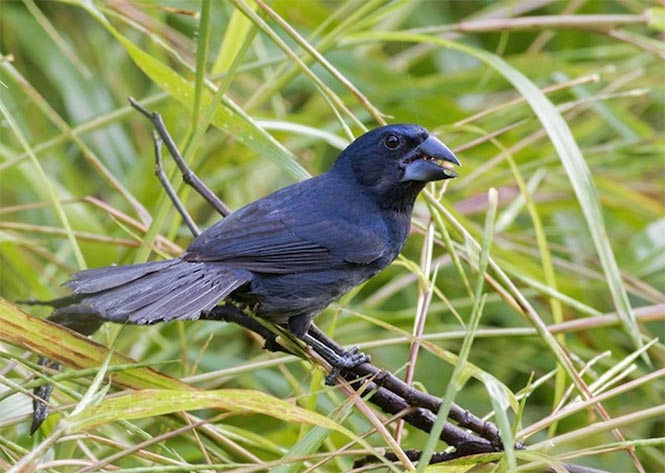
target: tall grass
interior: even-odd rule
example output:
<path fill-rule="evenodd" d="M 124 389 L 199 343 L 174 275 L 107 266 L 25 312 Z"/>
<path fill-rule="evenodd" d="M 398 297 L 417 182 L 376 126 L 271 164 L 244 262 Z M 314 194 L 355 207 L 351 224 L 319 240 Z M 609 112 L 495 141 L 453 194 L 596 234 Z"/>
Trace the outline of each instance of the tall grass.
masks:
<path fill-rule="evenodd" d="M 64 296 L 60 284 L 77 269 L 174 256 L 192 239 L 154 176 L 150 125 L 127 105 L 129 95 L 162 114 L 187 161 L 232 209 L 239 207 L 293 181 L 323 172 L 346 143 L 363 131 L 383 123 L 416 122 L 438 133 L 463 161 L 459 180 L 429 186 L 417 204 L 412 234 L 402 255 L 390 268 L 325 311 L 316 322 L 341 344 L 361 346 L 379 367 L 412 379 L 415 386 L 461 406 L 498 424 L 504 438 L 525 442 L 529 451 L 509 450 L 502 457 L 472 458 L 459 472 L 485 462 L 510 471 L 568 462 L 614 471 L 662 471 L 664 467 L 663 344 L 665 305 L 664 11 L 646 1 L 621 2 L 309 0 L 264 2 L 259 0 L 40 2 L 0 2 L 0 284 L 0 446 L 2 470 L 88 471 L 117 468 L 129 471 L 348 471 L 358 457 L 398 448 L 437 451 L 445 449 L 434 437 L 393 420 L 381 429 L 388 417 L 340 388 L 323 386 L 323 373 L 308 363 L 262 350 L 262 342 L 233 326 L 210 322 L 173 323 L 147 327 L 105 326 L 89 343 L 49 328 L 34 318 L 48 315 L 42 308 L 22 309 L 11 301 Z M 35 366 L 35 352 L 66 358 L 68 369 L 54 377 L 54 413 L 35 437 L 28 436 L 32 389 L 44 375 Z M 184 185 L 171 162 L 167 173 L 199 226 L 205 228 L 218 218 L 202 199 Z M 399 471 L 410 465 L 403 461 L 384 467 Z"/>

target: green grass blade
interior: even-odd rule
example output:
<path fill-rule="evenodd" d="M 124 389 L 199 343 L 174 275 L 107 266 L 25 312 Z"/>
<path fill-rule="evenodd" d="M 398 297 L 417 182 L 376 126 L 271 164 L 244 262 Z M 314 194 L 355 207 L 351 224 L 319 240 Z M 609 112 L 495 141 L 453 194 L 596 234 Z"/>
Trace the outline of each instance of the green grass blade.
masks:
<path fill-rule="evenodd" d="M 462 388 L 468 379 L 466 367 L 475 335 L 478 328 L 486 301 L 486 296 L 483 292 L 485 277 L 490 259 L 489 255 L 493 237 L 498 197 L 496 190 L 492 188 L 488 194 L 489 208 L 486 216 L 483 240 L 480 250 L 476 283 L 474 289 L 474 304 L 467 334 L 463 342 L 459 357 L 459 361 L 455 366 L 440 407 L 415 472 L 424 472 L 433 454 L 440 435 L 447 420 L 448 414 L 456 395 Z M 513 471 L 515 467 L 515 459 L 512 447 L 513 443 L 510 427 L 504 422 L 499 424 L 504 441 L 505 455 Z M 495 382 L 491 376 L 487 390 L 500 397 L 501 402 L 495 400 L 502 408 L 510 406 L 509 396 L 505 396 L 501 383 Z"/>
<path fill-rule="evenodd" d="M 210 27 L 212 5 L 210 0 L 202 0 L 200 12 L 198 39 L 196 53 L 196 70 L 194 88 L 194 97 L 192 109 L 191 126 L 192 131 L 197 129 L 199 113 L 201 108 L 201 103 L 206 75 L 207 67 L 207 59 L 211 34 Z"/>
<path fill-rule="evenodd" d="M 234 61 L 238 54 L 243 49 L 243 44 L 249 36 L 253 36 L 252 30 L 253 26 L 252 22 L 243 14 L 239 10 L 235 9 L 234 10 L 224 32 L 224 36 L 212 69 L 211 73 L 215 75 L 226 72 Z M 253 10 L 256 10 L 256 2 L 253 0 L 246 0 L 246 5 Z"/>
<path fill-rule="evenodd" d="M 221 409 L 233 412 L 244 413 L 248 412 L 265 415 L 289 422 L 320 426 L 350 435 L 342 426 L 322 415 L 302 408 L 259 391 L 235 389 L 201 391 L 181 390 L 153 390 L 149 389 L 118 396 L 110 397 L 98 404 L 66 419 L 70 431 L 86 430 L 123 419 L 136 419 L 198 409 Z"/>

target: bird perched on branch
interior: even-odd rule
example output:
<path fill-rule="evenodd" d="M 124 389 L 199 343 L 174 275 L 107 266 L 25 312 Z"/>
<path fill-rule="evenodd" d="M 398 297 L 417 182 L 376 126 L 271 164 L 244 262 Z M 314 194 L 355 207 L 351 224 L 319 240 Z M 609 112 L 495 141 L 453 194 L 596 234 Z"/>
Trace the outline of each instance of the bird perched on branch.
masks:
<path fill-rule="evenodd" d="M 223 300 L 239 303 L 250 308 L 257 316 L 285 326 L 297 337 L 305 336 L 315 316 L 331 303 L 387 266 L 397 257 L 407 237 L 414 201 L 427 182 L 457 177 L 450 164 L 461 164 L 448 148 L 425 129 L 417 125 L 399 124 L 377 128 L 359 137 L 344 150 L 326 173 L 279 190 L 232 213 L 196 237 L 184 254 L 174 259 L 134 265 L 105 267 L 78 272 L 65 285 L 73 294 L 47 303 L 55 308 L 49 320 L 86 335 L 93 333 L 106 321 L 130 324 L 148 324 L 176 320 L 192 320 L 204 317 Z"/>

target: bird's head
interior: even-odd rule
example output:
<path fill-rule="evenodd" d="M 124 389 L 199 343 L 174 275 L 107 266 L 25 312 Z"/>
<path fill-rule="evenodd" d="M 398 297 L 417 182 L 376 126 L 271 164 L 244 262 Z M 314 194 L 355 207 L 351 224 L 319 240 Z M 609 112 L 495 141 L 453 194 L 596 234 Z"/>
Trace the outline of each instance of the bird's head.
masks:
<path fill-rule="evenodd" d="M 351 143 L 340 155 L 330 171 L 352 175 L 362 186 L 377 196 L 388 205 L 401 204 L 412 205 L 417 195 L 428 182 L 458 177 L 451 164 L 460 165 L 458 160 L 448 147 L 422 127 L 410 124 L 399 124 L 379 127 L 364 134 Z"/>

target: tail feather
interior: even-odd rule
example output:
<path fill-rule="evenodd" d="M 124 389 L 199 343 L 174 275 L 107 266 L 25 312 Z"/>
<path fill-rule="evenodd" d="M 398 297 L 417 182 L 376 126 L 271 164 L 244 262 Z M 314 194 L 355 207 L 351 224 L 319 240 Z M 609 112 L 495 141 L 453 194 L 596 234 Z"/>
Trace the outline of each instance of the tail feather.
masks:
<path fill-rule="evenodd" d="M 178 259 L 171 259 L 171 260 L 151 262 L 133 265 L 115 266 L 111 266 L 92 269 L 77 272 L 73 275 L 72 279 L 63 284 L 75 294 L 87 294 L 96 293 L 127 284 L 135 280 L 156 272 L 163 271 L 173 266 L 182 261 Z"/>
<path fill-rule="evenodd" d="M 85 335 L 93 334 L 105 321 L 138 324 L 148 324 L 161 321 L 195 319 L 201 316 L 202 311 L 208 311 L 235 290 L 252 279 L 252 272 L 226 267 L 220 264 L 201 262 L 188 262 L 181 259 L 127 266 L 115 266 L 83 271 L 75 274 L 71 281 L 65 284 L 73 292 L 70 296 L 42 303 L 56 308 L 47 319 Z M 37 430 L 48 414 L 47 404 L 52 388 L 49 383 L 35 388 L 31 434 Z M 50 361 L 42 356 L 39 363 L 43 365 Z"/>
<path fill-rule="evenodd" d="M 163 321 L 197 319 L 202 312 L 210 309 L 236 289 L 251 280 L 251 273 L 214 263 L 192 262 L 175 259 L 167 261 L 130 266 L 119 266 L 83 271 L 76 274 L 73 280 L 66 284 L 75 294 L 81 296 L 79 304 L 86 307 L 103 319 L 120 323 L 147 324 Z"/>
<path fill-rule="evenodd" d="M 224 298 L 238 287 L 246 282 L 243 278 L 234 277 L 221 280 L 202 280 L 196 287 L 196 292 L 188 292 L 187 297 L 181 301 L 179 308 L 180 313 L 185 314 L 191 314 L 191 316 L 185 318 L 197 318 L 201 312 L 209 310 L 216 305 L 219 300 Z M 166 299 L 157 305 L 150 306 L 150 312 L 142 311 L 134 315 L 151 318 L 149 317 L 158 311 L 162 311 L 171 304 L 173 299 L 182 299 L 182 292 L 187 291 L 188 288 L 183 287 L 181 291 L 174 292 L 169 300 Z"/>
<path fill-rule="evenodd" d="M 122 314 L 121 321 L 125 321 L 133 313 L 150 305 L 157 303 L 170 294 L 185 284 L 185 278 L 191 283 L 191 274 L 201 274 L 201 268 L 181 262 L 181 264 L 169 265 L 159 271 L 152 271 L 136 279 L 131 279 L 107 290 L 87 296 L 84 300 L 93 301 L 95 307 L 104 312 Z"/>
<path fill-rule="evenodd" d="M 180 285 L 168 292 L 161 291 L 163 298 L 154 303 L 149 303 L 139 310 L 135 311 L 130 317 L 130 322 L 138 324 L 151 323 L 155 321 L 182 320 L 198 319 L 203 311 L 207 311 L 213 308 L 219 302 L 240 286 L 247 282 L 248 278 L 240 276 L 232 271 L 211 275 L 204 269 L 199 277 L 185 277 L 180 280 Z"/>

